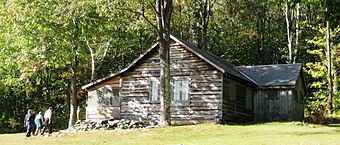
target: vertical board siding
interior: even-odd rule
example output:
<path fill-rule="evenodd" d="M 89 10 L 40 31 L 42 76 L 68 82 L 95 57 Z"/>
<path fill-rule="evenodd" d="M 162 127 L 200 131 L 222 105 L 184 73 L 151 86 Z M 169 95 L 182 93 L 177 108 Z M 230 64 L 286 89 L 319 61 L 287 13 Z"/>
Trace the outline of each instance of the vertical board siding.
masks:
<path fill-rule="evenodd" d="M 233 121 L 231 122 L 248 121 L 253 121 L 252 98 L 251 96 L 253 92 L 251 88 L 244 85 L 240 84 L 235 81 L 225 77 L 223 81 L 223 108 L 222 112 L 223 116 L 223 121 L 226 122 Z M 238 86 L 244 87 L 244 92 L 236 92 L 237 85 Z M 252 104 L 247 104 L 250 103 Z"/>
<path fill-rule="evenodd" d="M 304 85 L 300 74 L 294 88 L 288 89 L 264 89 L 256 90 L 254 96 L 254 105 L 255 121 L 302 121 L 304 118 L 304 102 L 303 104 L 305 94 Z"/>
<path fill-rule="evenodd" d="M 288 121 L 297 120 L 301 119 L 295 116 L 298 116 L 296 114 L 300 112 L 300 107 L 297 107 L 294 100 L 293 90 L 257 90 L 255 94 L 254 103 L 255 121 Z M 294 108 L 299 108 L 297 109 Z"/>
<path fill-rule="evenodd" d="M 297 84 L 295 88 L 297 97 L 296 96 L 293 102 L 294 104 L 294 120 L 303 120 L 304 118 L 304 97 L 306 93 L 304 89 L 304 88 L 301 75 L 300 75 L 298 79 Z"/>
<path fill-rule="evenodd" d="M 170 45 L 171 76 L 174 77 L 178 77 L 189 78 L 189 103 L 181 103 L 173 102 L 171 108 L 172 119 L 179 120 L 187 120 L 185 119 L 198 120 L 205 119 L 212 120 L 221 116 L 222 80 L 223 73 L 219 71 L 197 56 L 189 51 L 181 45 L 176 43 Z M 160 103 L 149 102 L 150 79 L 156 80 L 159 79 L 159 74 L 160 66 L 159 62 L 158 49 L 156 49 L 146 57 L 146 60 L 139 61 L 133 69 L 125 73 L 122 79 L 121 98 L 122 96 L 121 111 L 121 118 L 137 119 L 139 118 L 146 119 L 159 119 L 160 111 Z"/>

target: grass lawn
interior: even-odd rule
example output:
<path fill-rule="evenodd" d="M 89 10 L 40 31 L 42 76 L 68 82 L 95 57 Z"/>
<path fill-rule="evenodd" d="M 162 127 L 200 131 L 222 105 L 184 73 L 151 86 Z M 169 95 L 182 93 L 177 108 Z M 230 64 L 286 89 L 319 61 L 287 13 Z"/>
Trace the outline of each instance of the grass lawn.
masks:
<path fill-rule="evenodd" d="M 47 145 L 52 144 L 60 144 L 93 145 L 112 144 L 135 145 L 176 145 L 180 144 L 187 145 L 221 145 L 232 144 L 230 145 L 241 144 L 253 145 L 260 144 L 280 144 L 315 145 L 322 144 L 320 145 L 338 144 L 340 145 L 340 124 L 335 124 L 326 126 L 312 125 L 296 125 L 299 123 L 266 123 L 266 124 L 244 125 L 222 125 L 206 124 L 182 126 L 163 127 L 149 130 L 139 130 L 107 131 L 89 132 L 67 133 L 59 133 L 55 132 L 49 137 L 34 136 L 29 138 L 26 138 L 24 133 L 10 134 L 0 134 L 0 144 L 17 145 L 43 144 Z"/>

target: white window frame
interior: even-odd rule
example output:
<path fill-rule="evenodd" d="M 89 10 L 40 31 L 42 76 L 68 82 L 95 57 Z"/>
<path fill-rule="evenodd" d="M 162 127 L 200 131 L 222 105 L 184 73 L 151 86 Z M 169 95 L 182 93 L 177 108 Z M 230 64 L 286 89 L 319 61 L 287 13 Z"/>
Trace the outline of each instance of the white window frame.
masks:
<path fill-rule="evenodd" d="M 188 103 L 189 103 L 190 99 L 190 92 L 191 88 L 190 84 L 190 80 L 189 78 L 185 78 L 182 77 L 178 78 L 173 78 L 171 82 L 172 85 L 171 90 L 171 99 L 173 102 Z"/>
<path fill-rule="evenodd" d="M 148 81 L 150 82 L 149 88 L 150 86 L 149 97 L 149 101 L 154 103 L 158 103 L 160 102 L 160 98 L 159 93 L 160 95 L 160 88 L 159 90 L 160 84 L 161 83 L 157 80 L 152 80 Z M 154 86 L 155 85 L 157 86 Z"/>

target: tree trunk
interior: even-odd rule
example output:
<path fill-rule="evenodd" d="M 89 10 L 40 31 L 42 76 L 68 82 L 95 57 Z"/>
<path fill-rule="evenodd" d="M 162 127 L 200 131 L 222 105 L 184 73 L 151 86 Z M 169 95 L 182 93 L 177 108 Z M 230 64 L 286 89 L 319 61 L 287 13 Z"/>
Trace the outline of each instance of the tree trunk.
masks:
<path fill-rule="evenodd" d="M 51 106 L 53 102 L 52 101 L 49 89 L 50 89 L 49 81 L 50 77 L 50 71 L 48 67 L 47 66 L 45 71 L 46 75 L 46 86 L 45 84 L 46 88 L 46 91 L 47 101 L 49 105 L 50 106 Z"/>
<path fill-rule="evenodd" d="M 296 34 L 295 38 L 296 36 L 295 40 L 296 38 L 295 45 L 296 43 L 295 50 L 294 63 L 300 62 L 298 61 L 299 57 L 298 59 L 299 55 L 299 19 L 300 7 L 299 3 L 297 3 L 296 8 Z"/>
<path fill-rule="evenodd" d="M 75 123 L 76 117 L 76 111 L 75 113 L 77 106 L 77 94 L 76 81 L 77 63 L 77 58 L 78 57 L 74 56 L 71 67 L 70 72 L 70 115 L 68 128 L 71 129 L 73 124 Z M 74 47 L 73 50 L 74 55 L 76 55 L 77 47 Z"/>
<path fill-rule="evenodd" d="M 292 43 L 292 37 L 290 24 L 289 15 L 289 0 L 286 0 L 285 3 L 285 15 L 286 19 L 287 31 L 288 44 L 289 54 L 289 63 L 293 63 L 293 58 Z"/>
<path fill-rule="evenodd" d="M 86 41 L 88 47 L 90 52 L 91 58 L 91 81 L 92 83 L 95 79 L 95 60 L 93 50 L 90 46 L 88 41 Z"/>
<path fill-rule="evenodd" d="M 157 29 L 158 35 L 157 40 L 159 44 L 160 68 L 161 66 L 160 75 L 160 100 L 161 106 L 160 125 L 170 125 L 171 123 L 170 105 L 171 101 L 170 92 L 170 59 L 169 55 L 170 35 L 170 21 L 172 10 L 172 0 L 158 0 L 156 1 Z"/>
<path fill-rule="evenodd" d="M 197 34 L 198 34 L 197 38 L 198 48 L 202 49 L 206 49 L 207 47 L 207 33 L 208 27 L 210 16 L 210 7 L 209 0 L 204 0 L 204 2 L 202 3 L 200 3 L 200 8 L 198 14 L 199 12 L 199 25 Z"/>
<path fill-rule="evenodd" d="M 327 53 L 328 69 L 328 78 L 329 94 L 329 112 L 331 117 L 333 113 L 333 105 L 332 107 L 333 101 L 333 86 L 332 79 L 331 64 L 332 66 L 331 61 L 331 54 L 330 37 L 330 30 L 329 21 L 328 19 L 326 23 L 327 27 Z"/>
<path fill-rule="evenodd" d="M 71 129 L 74 124 L 76 120 L 76 116 L 77 100 L 77 89 L 76 84 L 77 62 L 77 52 L 78 50 L 77 43 L 79 35 L 78 34 L 78 24 L 76 19 L 74 17 L 73 22 L 75 28 L 73 36 L 73 42 L 72 40 L 73 45 L 72 52 L 73 55 L 72 62 L 70 69 L 70 113 L 69 120 L 68 129 Z"/>

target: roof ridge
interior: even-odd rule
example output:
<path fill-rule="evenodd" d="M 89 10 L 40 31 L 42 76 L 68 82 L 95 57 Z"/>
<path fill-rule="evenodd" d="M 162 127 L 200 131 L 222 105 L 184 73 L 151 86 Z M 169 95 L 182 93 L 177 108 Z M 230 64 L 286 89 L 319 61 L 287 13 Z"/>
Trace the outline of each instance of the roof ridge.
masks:
<path fill-rule="evenodd" d="M 235 66 L 236 68 L 241 67 L 257 67 L 270 66 L 277 66 L 290 65 L 300 65 L 303 63 L 292 63 L 294 64 L 289 63 L 287 64 L 274 64 L 260 65 L 255 65 L 241 66 Z"/>
<path fill-rule="evenodd" d="M 239 70 L 244 73 L 248 76 L 253 80 L 254 80 L 258 83 L 260 87 L 281 86 L 292 86 L 296 84 L 298 80 L 298 78 L 301 72 L 302 64 L 300 63 L 297 63 L 293 64 L 281 64 L 269 65 L 241 66 L 235 67 Z"/>

